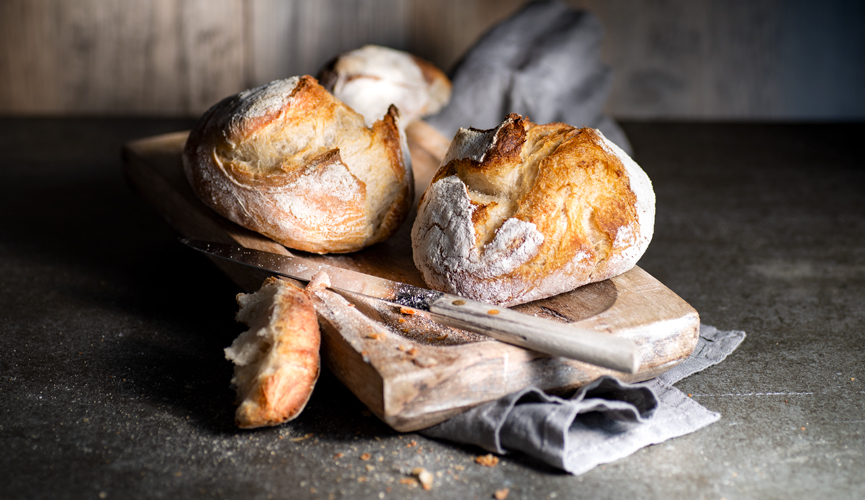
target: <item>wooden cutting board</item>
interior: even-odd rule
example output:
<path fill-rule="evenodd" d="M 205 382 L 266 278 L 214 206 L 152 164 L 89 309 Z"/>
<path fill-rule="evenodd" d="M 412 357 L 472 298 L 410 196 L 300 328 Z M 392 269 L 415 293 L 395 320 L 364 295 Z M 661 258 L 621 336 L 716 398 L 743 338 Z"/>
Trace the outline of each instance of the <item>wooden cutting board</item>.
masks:
<path fill-rule="evenodd" d="M 698 337 L 699 316 L 691 306 L 638 266 L 625 274 L 551 298 L 515 307 L 522 312 L 633 340 L 641 349 L 640 367 L 636 374 L 618 373 L 576 361 L 541 354 L 464 331 L 438 325 L 422 314 L 410 314 L 375 300 L 327 291 L 316 293 L 314 298 L 322 330 L 322 358 L 325 365 L 375 414 L 397 431 L 411 431 L 434 425 L 479 404 L 490 401 L 530 385 L 558 394 L 575 389 L 607 373 L 629 382 L 650 379 L 680 363 L 692 353 Z M 289 253 L 283 246 L 228 221 L 197 200 L 182 173 L 181 154 L 187 131 L 132 141 L 122 151 L 124 173 L 146 202 L 156 209 L 183 237 L 238 244 L 275 253 Z M 323 256 L 291 252 L 334 265 L 424 287 L 421 275 L 412 262 L 410 236 L 413 213 L 397 234 L 387 241 L 353 254 Z M 409 127 L 407 132 L 415 174 L 417 198 L 425 190 L 449 142 L 422 121 Z M 214 263 L 245 291 L 255 291 L 266 277 L 266 273 L 213 258 Z"/>

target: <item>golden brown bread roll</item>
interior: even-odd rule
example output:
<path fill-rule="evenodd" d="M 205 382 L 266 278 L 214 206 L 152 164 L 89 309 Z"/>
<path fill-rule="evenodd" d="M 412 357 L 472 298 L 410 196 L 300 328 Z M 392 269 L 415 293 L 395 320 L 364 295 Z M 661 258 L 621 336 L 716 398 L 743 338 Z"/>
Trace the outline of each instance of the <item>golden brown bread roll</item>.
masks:
<path fill-rule="evenodd" d="M 351 252 L 383 240 L 395 232 L 407 215 L 413 198 L 413 178 L 405 137 L 399 127 L 399 113 L 393 106 L 370 127 L 365 126 L 363 117 L 335 98 L 308 75 L 278 81 L 225 98 L 206 112 L 191 132 L 183 153 L 184 172 L 197 196 L 205 203 L 226 218 L 292 248 L 316 253 Z"/>
<path fill-rule="evenodd" d="M 499 127 L 489 130 L 460 129 L 430 186 L 422 196 L 412 232 L 413 256 L 429 287 L 496 304 L 513 305 L 547 297 L 623 273 L 633 267 L 646 249 L 653 235 L 655 200 L 650 180 L 634 161 L 596 130 L 558 123 L 539 125 L 512 113 Z"/>
<path fill-rule="evenodd" d="M 257 292 L 250 294 L 238 294 L 237 302 L 241 306 L 236 318 L 250 328 L 240 335 L 225 352 L 226 358 L 236 364 L 231 382 L 237 393 L 238 406 L 235 416 L 236 424 L 243 429 L 277 425 L 295 418 L 302 410 L 309 399 L 320 371 L 320 334 L 316 313 L 305 291 L 288 281 L 272 277 L 266 280 Z"/>
<path fill-rule="evenodd" d="M 451 94 L 451 83 L 444 73 L 431 63 L 406 52 L 375 45 L 367 45 L 358 49 L 341 54 L 322 69 L 319 75 L 321 83 L 339 99 L 364 116 L 368 125 L 385 113 L 392 103 L 399 109 L 404 126 L 425 116 L 437 113 L 449 101 Z"/>

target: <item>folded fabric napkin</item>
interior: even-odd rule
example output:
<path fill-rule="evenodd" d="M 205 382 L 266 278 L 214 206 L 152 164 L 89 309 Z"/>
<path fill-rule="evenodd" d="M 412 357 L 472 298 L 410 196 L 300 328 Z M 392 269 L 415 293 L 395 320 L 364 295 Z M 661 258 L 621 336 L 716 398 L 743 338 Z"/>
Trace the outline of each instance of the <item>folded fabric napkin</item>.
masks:
<path fill-rule="evenodd" d="M 538 123 L 562 122 L 578 127 L 588 126 L 601 130 L 606 137 L 630 154 L 631 148 L 625 135 L 614 121 L 603 113 L 611 82 L 611 70 L 600 60 L 600 46 L 603 34 L 602 24 L 591 13 L 574 9 L 557 0 L 531 2 L 513 16 L 493 27 L 465 55 L 452 74 L 453 92 L 450 104 L 438 114 L 425 120 L 447 137 L 453 137 L 460 127 L 490 129 L 500 124 L 509 113 L 519 113 Z"/>
<path fill-rule="evenodd" d="M 671 385 L 683 378 L 720 362 L 742 342 L 746 333 L 739 331 L 723 331 L 703 325 L 697 345 L 690 358 L 657 378 L 639 384 L 627 384 L 607 375 L 584 387 L 569 399 L 548 395 L 536 388 L 530 387 L 473 409 L 436 426 L 420 431 L 426 436 L 479 446 L 494 453 L 521 452 L 577 476 L 599 465 L 623 458 L 646 446 L 693 432 L 718 420 L 720 415 L 702 406 Z"/>

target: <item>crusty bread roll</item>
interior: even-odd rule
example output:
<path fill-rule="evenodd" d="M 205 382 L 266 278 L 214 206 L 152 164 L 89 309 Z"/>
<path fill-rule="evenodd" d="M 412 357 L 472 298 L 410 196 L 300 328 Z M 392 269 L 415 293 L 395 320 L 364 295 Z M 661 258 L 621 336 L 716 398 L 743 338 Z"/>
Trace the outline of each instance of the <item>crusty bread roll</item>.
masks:
<path fill-rule="evenodd" d="M 226 358 L 236 364 L 231 382 L 237 393 L 238 405 L 235 416 L 236 424 L 243 429 L 277 425 L 293 419 L 302 411 L 312 392 L 320 371 L 320 334 L 316 314 L 311 301 L 304 291 L 286 280 L 270 277 L 257 292 L 250 294 L 238 294 L 237 301 L 240 307 L 236 318 L 250 328 L 240 335 L 225 351 Z"/>
<path fill-rule="evenodd" d="M 557 123 L 539 125 L 512 113 L 499 127 L 489 130 L 459 129 L 439 170 L 421 199 L 412 232 L 413 258 L 429 286 L 478 300 L 508 306 L 548 297 L 621 274 L 633 267 L 647 248 L 653 234 L 655 201 L 650 179 L 630 157 L 596 130 Z"/>
<path fill-rule="evenodd" d="M 451 83 L 445 74 L 431 63 L 405 52 L 381 46 L 368 45 L 361 48 L 341 54 L 322 69 L 319 75 L 320 82 L 339 99 L 364 116 L 368 125 L 384 114 L 392 103 L 399 109 L 404 126 L 425 116 L 437 113 L 449 100 L 451 95 Z"/>
<path fill-rule="evenodd" d="M 196 195 L 205 203 L 228 219 L 292 248 L 317 253 L 338 253 L 355 251 L 385 239 L 395 232 L 408 214 L 413 198 L 413 179 L 405 136 L 399 128 L 399 112 L 392 107 L 369 127 L 364 124 L 364 118 L 335 98 L 309 75 L 278 81 L 228 97 L 207 111 L 190 134 L 183 153 L 184 171 Z"/>

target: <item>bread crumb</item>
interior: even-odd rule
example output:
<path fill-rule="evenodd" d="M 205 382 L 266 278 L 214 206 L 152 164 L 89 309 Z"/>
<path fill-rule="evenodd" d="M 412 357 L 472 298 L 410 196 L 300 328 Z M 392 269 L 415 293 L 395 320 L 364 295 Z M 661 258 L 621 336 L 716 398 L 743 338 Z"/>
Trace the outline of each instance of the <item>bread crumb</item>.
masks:
<path fill-rule="evenodd" d="M 366 338 L 377 340 L 383 337 L 384 336 L 380 333 L 376 332 L 371 332 L 366 334 Z"/>
<path fill-rule="evenodd" d="M 411 477 L 407 478 L 401 478 L 399 482 L 403 484 L 407 485 L 411 487 L 415 487 L 418 485 L 418 481 L 414 477 Z"/>
<path fill-rule="evenodd" d="M 310 291 L 314 291 L 323 290 L 330 287 L 331 283 L 328 275 L 325 271 L 320 271 L 314 275 L 308 284 L 306 289 Z"/>
<path fill-rule="evenodd" d="M 363 453 L 360 457 L 360 459 L 364 461 L 368 461 L 371 457 L 371 454 L 369 453 Z"/>
<path fill-rule="evenodd" d="M 475 462 L 482 466 L 489 467 L 494 467 L 498 464 L 499 460 L 495 455 L 491 454 L 486 454 L 488 455 L 479 456 L 475 458 Z"/>
<path fill-rule="evenodd" d="M 432 488 L 433 478 L 433 474 L 421 467 L 417 467 L 412 469 L 412 473 L 419 481 L 424 490 L 428 491 Z"/>
<path fill-rule="evenodd" d="M 335 460 L 344 457 L 344 453 L 336 453 L 333 457 Z"/>
<path fill-rule="evenodd" d="M 504 500 L 508 497 L 509 493 L 509 488 L 501 488 L 503 489 L 496 490 L 494 494 L 494 498 L 497 500 Z"/>
<path fill-rule="evenodd" d="M 367 477 L 365 476 L 360 476 L 357 478 L 358 482 L 362 483 L 367 482 Z"/>
<path fill-rule="evenodd" d="M 400 312 L 403 314 L 410 315 L 414 315 L 416 311 L 415 310 L 404 307 L 400 307 Z"/>

